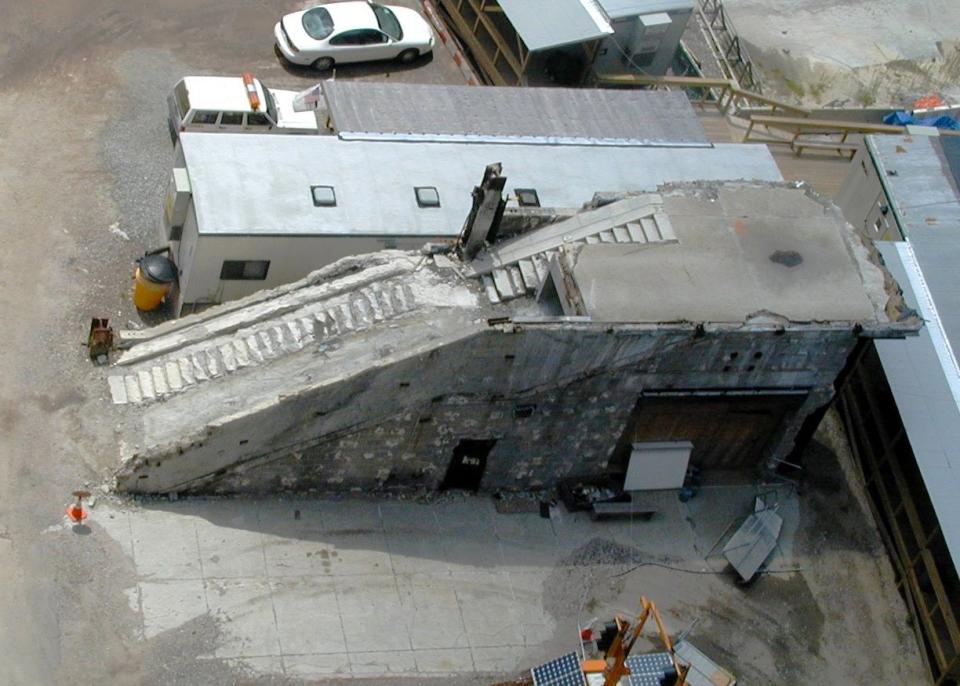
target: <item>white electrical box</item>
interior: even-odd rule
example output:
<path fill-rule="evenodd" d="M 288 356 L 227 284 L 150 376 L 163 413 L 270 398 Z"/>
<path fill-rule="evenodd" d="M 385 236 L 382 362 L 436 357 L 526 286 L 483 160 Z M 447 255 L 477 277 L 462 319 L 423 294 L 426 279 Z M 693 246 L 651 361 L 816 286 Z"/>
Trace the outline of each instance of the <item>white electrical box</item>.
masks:
<path fill-rule="evenodd" d="M 180 240 L 183 225 L 186 219 L 191 193 L 189 178 L 186 168 L 174 167 L 168 183 L 167 193 L 164 204 L 164 227 L 167 240 L 174 241 Z"/>
<path fill-rule="evenodd" d="M 672 489 L 680 489 L 684 482 L 693 445 L 690 441 L 673 441 L 669 442 L 640 442 L 632 444 L 632 450 L 624 484 L 624 491 L 634 491 Z"/>

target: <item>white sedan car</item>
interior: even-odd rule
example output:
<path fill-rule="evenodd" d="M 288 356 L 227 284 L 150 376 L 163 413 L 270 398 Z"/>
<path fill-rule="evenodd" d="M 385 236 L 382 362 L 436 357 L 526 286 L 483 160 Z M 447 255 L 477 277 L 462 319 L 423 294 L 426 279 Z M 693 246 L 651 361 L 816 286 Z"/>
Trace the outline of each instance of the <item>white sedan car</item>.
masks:
<path fill-rule="evenodd" d="M 408 8 L 383 5 L 370 1 L 350 1 L 323 4 L 284 16 L 275 26 L 274 35 L 278 49 L 289 62 L 301 65 L 311 65 L 320 70 L 327 70 L 340 63 L 395 59 L 408 63 L 433 50 L 434 38 L 430 25 L 420 14 Z"/>

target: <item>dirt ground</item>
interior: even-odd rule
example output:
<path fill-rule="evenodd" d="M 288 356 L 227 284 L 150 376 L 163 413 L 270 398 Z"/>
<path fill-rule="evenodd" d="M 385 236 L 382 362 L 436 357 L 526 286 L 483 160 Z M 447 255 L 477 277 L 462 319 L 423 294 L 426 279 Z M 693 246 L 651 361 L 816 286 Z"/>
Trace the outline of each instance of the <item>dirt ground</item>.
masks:
<path fill-rule="evenodd" d="M 960 4 L 947 0 L 735 0 L 724 0 L 723 5 L 736 33 L 745 42 L 766 94 L 810 107 L 861 108 L 907 108 L 920 97 L 938 94 L 954 104 L 960 101 Z"/>
<path fill-rule="evenodd" d="M 117 0 L 0 0 L 0 224 L 4 245 L 0 253 L 0 306 L 9 327 L 0 355 L 0 663 L 0 683 L 15 685 L 75 683 L 134 684 L 249 683 L 255 680 L 216 662 L 181 661 L 200 642 L 215 639 L 216 627 L 200 624 L 147 642 L 137 639 L 138 616 L 121 590 L 133 584 L 134 564 L 107 536 L 49 537 L 42 532 L 59 524 L 71 490 L 87 486 L 96 489 L 109 478 L 118 456 L 117 437 L 102 372 L 88 362 L 83 344 L 91 316 L 106 316 L 119 328 L 143 325 L 129 300 L 133 259 L 155 244 L 155 231 L 172 154 L 166 129 L 164 97 L 177 79 L 186 74 L 254 72 L 274 87 L 304 88 L 317 80 L 316 74 L 282 67 L 273 53 L 270 31 L 278 16 L 299 6 L 283 0 L 121 2 Z M 854 683 L 916 683 L 920 663 L 883 552 L 827 452 L 813 456 L 831 476 L 811 484 L 804 517 L 820 518 L 829 534 L 797 542 L 811 559 L 811 571 L 785 579 L 766 578 L 732 610 L 728 596 L 677 598 L 670 595 L 670 574 L 664 571 L 628 572 L 597 586 L 597 607 L 611 599 L 634 598 L 642 590 L 687 607 L 680 619 L 698 620 L 713 633 L 734 635 L 733 647 L 701 645 L 743 665 L 743 684 L 793 683 L 798 652 L 780 647 L 798 642 L 826 680 L 839 675 Z M 338 77 L 463 82 L 451 59 L 439 55 L 404 69 L 388 65 L 339 70 Z M 833 647 L 852 643 L 863 648 L 852 656 Z M 793 612 L 797 598 L 809 599 L 804 612 Z M 287 683 L 271 676 L 262 682 Z"/>

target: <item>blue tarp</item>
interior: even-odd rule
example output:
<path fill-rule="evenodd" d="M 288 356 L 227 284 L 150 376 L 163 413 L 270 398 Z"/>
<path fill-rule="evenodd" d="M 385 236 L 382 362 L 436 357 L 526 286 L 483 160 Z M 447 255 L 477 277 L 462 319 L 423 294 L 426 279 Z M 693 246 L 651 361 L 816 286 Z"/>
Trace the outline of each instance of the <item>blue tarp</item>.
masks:
<path fill-rule="evenodd" d="M 909 125 L 914 125 L 927 126 L 952 130 L 960 130 L 960 123 L 955 118 L 945 115 L 925 117 L 916 117 L 911 112 L 905 111 L 897 111 L 886 115 L 883 119 L 884 124 L 904 126 Z"/>

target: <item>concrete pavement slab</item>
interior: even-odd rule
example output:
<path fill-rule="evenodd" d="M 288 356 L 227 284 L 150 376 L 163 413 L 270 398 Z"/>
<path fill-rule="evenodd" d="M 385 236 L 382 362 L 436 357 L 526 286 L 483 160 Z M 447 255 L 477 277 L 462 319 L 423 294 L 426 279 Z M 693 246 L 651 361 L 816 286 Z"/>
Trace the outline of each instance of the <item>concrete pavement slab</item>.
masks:
<path fill-rule="evenodd" d="M 347 653 L 338 653 L 335 654 L 283 655 L 283 662 L 286 674 L 292 677 L 307 679 L 317 679 L 334 676 L 350 676 L 350 662 Z"/>
<path fill-rule="evenodd" d="M 261 579 L 207 579 L 204 584 L 207 603 L 212 614 L 220 620 L 224 638 L 215 651 L 215 656 L 228 658 L 243 657 L 277 656 L 281 655 L 276 618 L 271 599 L 271 591 L 268 581 Z"/>
<path fill-rule="evenodd" d="M 330 578 L 316 577 L 270 579 L 273 606 L 275 611 L 280 643 L 284 654 L 317 654 L 346 653 L 346 646 L 334 580 Z"/>
<path fill-rule="evenodd" d="M 449 675 L 461 673 L 467 673 L 475 671 L 472 655 L 469 649 L 465 648 L 458 649 L 415 650 L 414 655 L 418 672 L 425 674 Z"/>
<path fill-rule="evenodd" d="M 417 673 L 417 666 L 414 654 L 410 651 L 350 652 L 350 665 L 351 673 L 356 676 L 413 675 Z"/>
<path fill-rule="evenodd" d="M 399 595 L 395 578 L 392 574 L 335 577 L 337 596 L 343 624 L 343 629 L 348 652 L 367 652 L 374 646 L 380 649 L 396 651 L 410 650 L 412 646 L 407 631 L 407 615 Z"/>
<path fill-rule="evenodd" d="M 174 629 L 199 616 L 208 612 L 203 581 L 199 579 L 168 579 L 155 581 L 145 581 L 138 584 L 144 623 L 144 636 L 149 639 L 168 630 Z"/>
<path fill-rule="evenodd" d="M 142 577 L 164 579 L 201 579 L 203 575 L 193 518 L 188 516 L 178 516 L 162 511 L 149 511 L 145 510 L 130 518 L 134 553 L 137 566 Z"/>
<path fill-rule="evenodd" d="M 406 614 L 408 632 L 413 649 L 440 649 L 469 648 L 469 642 L 456 591 L 457 581 L 447 574 L 441 577 L 424 574 L 397 576 L 399 592 Z"/>

